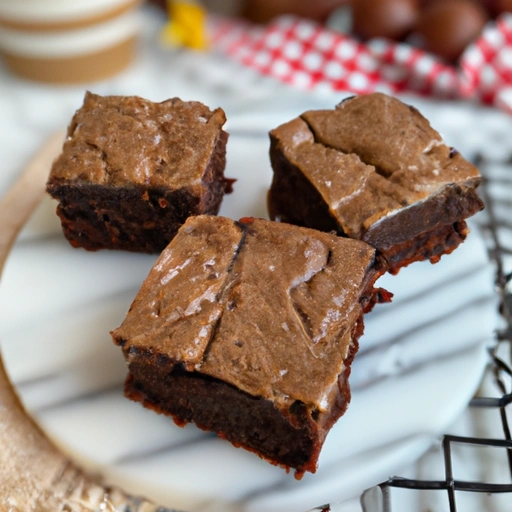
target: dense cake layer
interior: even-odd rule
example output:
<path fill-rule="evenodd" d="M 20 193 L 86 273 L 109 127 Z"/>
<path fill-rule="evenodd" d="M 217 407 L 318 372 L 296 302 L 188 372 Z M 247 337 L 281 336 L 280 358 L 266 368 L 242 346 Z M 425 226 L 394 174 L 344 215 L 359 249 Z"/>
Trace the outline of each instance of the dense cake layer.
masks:
<path fill-rule="evenodd" d="M 345 236 L 364 240 L 377 249 L 392 272 L 414 261 L 430 258 L 434 263 L 443 254 L 451 252 L 466 236 L 467 228 L 464 220 L 484 207 L 475 190 L 480 182 L 479 171 L 455 150 L 445 145 L 440 136 L 416 109 L 381 93 L 346 99 L 333 110 L 311 111 L 271 131 L 271 158 L 274 176 L 269 195 L 269 208 L 271 218 L 328 231 L 333 230 Z"/>
<path fill-rule="evenodd" d="M 227 184 L 223 178 L 227 134 L 222 129 L 226 117 L 221 109 L 213 111 L 199 102 L 184 102 L 176 98 L 159 103 L 154 103 L 138 97 L 100 96 L 87 92 L 83 105 L 72 119 L 62 153 L 53 165 L 47 185 L 48 192 L 59 201 L 58 213 L 61 218 L 65 234 L 72 244 L 92 250 L 107 248 L 150 252 L 163 250 L 189 215 L 217 214 Z"/>
<path fill-rule="evenodd" d="M 265 457 L 273 463 L 296 468 L 299 477 L 305 470 L 314 471 L 321 446 L 328 430 L 345 409 L 351 396 L 347 382 L 352 359 L 357 349 L 357 340 L 363 329 L 362 312 L 371 307 L 376 299 L 373 283 L 380 273 L 374 262 L 374 250 L 367 244 L 304 228 L 254 219 L 238 223 L 222 217 L 199 216 L 189 219 L 159 258 L 138 293 L 123 324 L 112 333 L 115 342 L 122 347 L 130 370 L 126 385 L 126 395 L 161 412 L 173 415 L 178 424 L 191 421 Z"/>

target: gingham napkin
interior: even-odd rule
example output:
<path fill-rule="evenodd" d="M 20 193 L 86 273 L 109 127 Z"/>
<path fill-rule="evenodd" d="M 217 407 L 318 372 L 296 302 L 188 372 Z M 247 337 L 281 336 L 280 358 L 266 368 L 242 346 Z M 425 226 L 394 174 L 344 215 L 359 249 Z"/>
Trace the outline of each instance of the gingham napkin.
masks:
<path fill-rule="evenodd" d="M 383 39 L 374 39 L 365 44 L 357 41 L 351 37 L 328 29 L 312 21 L 289 16 L 277 18 L 274 22 L 264 27 L 254 25 L 238 20 L 212 19 L 209 25 L 210 38 L 214 47 L 245 65 L 285 82 L 302 88 L 332 91 L 351 91 L 358 94 L 379 91 L 393 94 L 406 91 L 442 98 L 469 98 L 498 106 L 512 113 L 512 13 L 506 13 L 487 25 L 479 39 L 465 50 L 457 66 L 449 65 L 431 54 L 407 44 L 393 42 Z"/>

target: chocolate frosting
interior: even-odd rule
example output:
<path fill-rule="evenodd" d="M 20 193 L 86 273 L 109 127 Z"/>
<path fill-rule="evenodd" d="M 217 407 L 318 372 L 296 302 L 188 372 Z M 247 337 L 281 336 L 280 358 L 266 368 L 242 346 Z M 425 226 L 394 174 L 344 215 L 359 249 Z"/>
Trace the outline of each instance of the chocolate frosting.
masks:
<path fill-rule="evenodd" d="M 374 266 L 374 250 L 363 242 L 341 238 L 314 230 L 260 220 L 238 223 L 222 217 L 197 216 L 189 219 L 157 261 L 140 290 L 123 324 L 112 333 L 115 341 L 122 346 L 128 361 L 141 351 L 182 363 L 187 370 L 202 373 L 226 382 L 254 396 L 270 399 L 282 407 L 288 407 L 297 400 L 321 411 L 328 410 L 336 396 L 339 375 L 344 372 L 344 361 L 348 356 L 354 327 L 362 311 L 361 301 L 378 274 Z"/>
<path fill-rule="evenodd" d="M 157 104 L 135 96 L 101 96 L 87 92 L 82 107 L 76 112 L 68 129 L 68 136 L 62 153 L 53 166 L 49 179 L 54 183 L 60 180 L 75 183 L 81 182 L 115 186 L 127 186 L 142 185 L 152 187 L 164 186 L 176 189 L 200 182 L 226 120 L 224 112 L 220 108 L 213 111 L 199 102 L 187 102 L 174 98 Z"/>
<path fill-rule="evenodd" d="M 299 168 L 321 194 L 344 233 L 360 239 L 379 220 L 428 197 L 444 194 L 447 188 L 455 184 L 464 191 L 477 187 L 480 180 L 479 171 L 456 151 L 444 144 L 440 136 L 417 110 L 395 98 L 379 93 L 349 98 L 332 110 L 308 111 L 300 117 L 273 130 L 271 136 L 289 161 Z"/>

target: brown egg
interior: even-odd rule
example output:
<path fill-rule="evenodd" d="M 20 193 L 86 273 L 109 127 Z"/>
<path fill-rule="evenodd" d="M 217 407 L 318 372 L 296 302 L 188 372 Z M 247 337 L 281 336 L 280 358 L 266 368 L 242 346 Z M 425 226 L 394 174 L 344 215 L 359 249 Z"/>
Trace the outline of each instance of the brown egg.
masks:
<path fill-rule="evenodd" d="M 512 0 L 495 0 L 494 5 L 494 15 L 498 15 L 504 12 L 512 12 Z"/>
<path fill-rule="evenodd" d="M 491 16 L 494 14 L 495 6 L 498 0 L 478 0 L 480 4 L 484 7 Z"/>
<path fill-rule="evenodd" d="M 415 25 L 419 11 L 419 0 L 352 0 L 353 29 L 356 34 L 366 39 L 377 37 L 384 37 L 398 40 L 404 37 L 411 29 Z"/>
<path fill-rule="evenodd" d="M 322 0 L 308 1 L 286 0 L 245 0 L 243 3 L 242 14 L 252 21 L 259 23 L 265 23 L 280 15 L 289 14 L 294 14 L 298 16 L 315 20 L 321 22 L 326 20 L 333 10 L 349 2 L 349 0 Z"/>
<path fill-rule="evenodd" d="M 467 0 L 444 0 L 431 3 L 420 14 L 416 28 L 416 32 L 425 49 L 451 62 L 455 61 L 466 47 L 478 37 L 488 19 L 488 15 L 484 9 L 477 1 Z"/>

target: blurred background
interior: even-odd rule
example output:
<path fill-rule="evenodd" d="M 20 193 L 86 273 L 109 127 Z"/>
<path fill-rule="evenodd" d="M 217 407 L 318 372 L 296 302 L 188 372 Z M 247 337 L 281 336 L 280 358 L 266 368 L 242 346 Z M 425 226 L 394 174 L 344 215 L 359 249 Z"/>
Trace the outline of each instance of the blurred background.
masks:
<path fill-rule="evenodd" d="M 512 11 L 512 0 L 318 0 L 314 2 L 298 2 L 291 0 L 211 0 L 195 1 L 149 0 L 163 17 L 169 17 L 175 38 L 167 44 L 193 46 L 197 43 L 198 32 L 202 31 L 206 41 L 209 36 L 206 23 L 209 13 L 257 24 L 267 24 L 284 15 L 292 15 L 315 22 L 330 30 L 350 36 L 356 41 L 364 43 L 377 38 L 384 38 L 425 50 L 448 64 L 456 65 L 463 52 L 481 35 L 485 25 L 504 13 Z M 18 2 L 0 0 L 0 49 L 5 67 L 17 75 L 30 79 L 56 83 L 71 83 L 95 81 L 114 75 L 124 69 L 133 61 L 138 26 L 141 22 L 138 15 L 142 2 L 138 0 L 79 0 L 74 2 L 29 0 Z"/>

